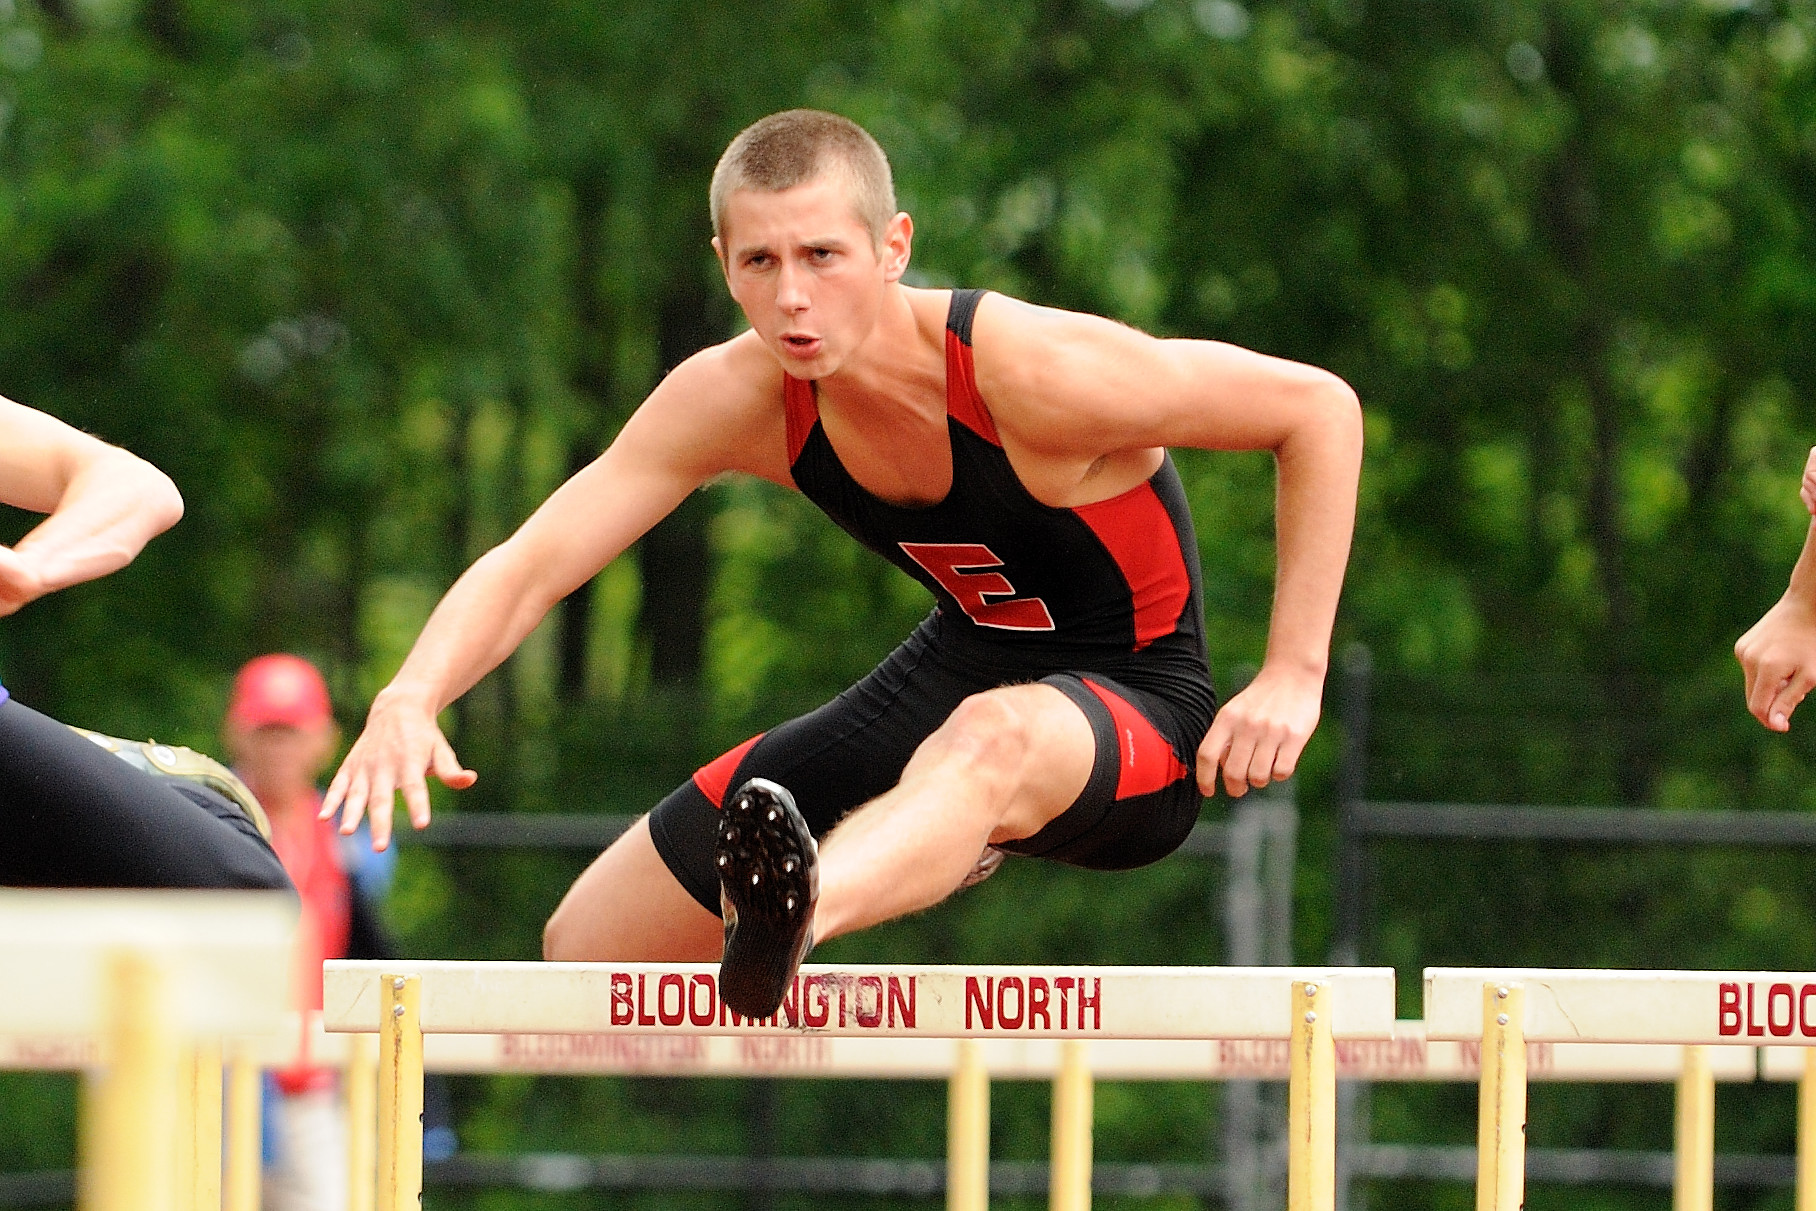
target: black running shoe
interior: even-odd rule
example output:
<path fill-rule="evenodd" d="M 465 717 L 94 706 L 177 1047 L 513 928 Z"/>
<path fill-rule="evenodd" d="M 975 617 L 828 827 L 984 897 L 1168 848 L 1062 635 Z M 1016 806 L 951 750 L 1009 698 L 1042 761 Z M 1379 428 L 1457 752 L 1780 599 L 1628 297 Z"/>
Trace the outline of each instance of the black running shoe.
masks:
<path fill-rule="evenodd" d="M 819 890 L 817 845 L 788 790 L 760 777 L 746 782 L 726 801 L 720 813 L 715 850 L 725 934 L 724 950 L 719 975 L 720 998 L 727 1007 L 744 1017 L 765 1018 L 776 1013 L 797 970 L 813 944 L 812 921 Z"/>

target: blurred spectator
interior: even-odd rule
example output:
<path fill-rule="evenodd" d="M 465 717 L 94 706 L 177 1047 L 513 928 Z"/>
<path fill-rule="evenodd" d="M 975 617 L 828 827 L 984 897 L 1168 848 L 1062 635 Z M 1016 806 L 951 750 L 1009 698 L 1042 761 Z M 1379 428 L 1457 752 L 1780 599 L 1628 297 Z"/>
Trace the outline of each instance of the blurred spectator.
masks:
<path fill-rule="evenodd" d="M 236 771 L 258 797 L 270 820 L 273 846 L 301 896 L 298 985 L 304 1008 L 320 1010 L 322 1003 L 321 962 L 332 957 L 379 957 L 388 951 L 371 907 L 388 879 L 390 865 L 367 870 L 355 865 L 359 853 L 371 854 L 370 845 L 344 844 L 333 825 L 317 819 L 321 799 L 316 780 L 332 758 L 340 740 L 325 682 L 313 664 L 294 655 L 274 654 L 253 659 L 238 672 L 224 726 L 224 740 Z M 342 1211 L 348 1195 L 346 1120 L 336 1070 L 309 1064 L 306 1054 L 293 1066 L 268 1077 L 265 1206 L 274 1211 Z"/>

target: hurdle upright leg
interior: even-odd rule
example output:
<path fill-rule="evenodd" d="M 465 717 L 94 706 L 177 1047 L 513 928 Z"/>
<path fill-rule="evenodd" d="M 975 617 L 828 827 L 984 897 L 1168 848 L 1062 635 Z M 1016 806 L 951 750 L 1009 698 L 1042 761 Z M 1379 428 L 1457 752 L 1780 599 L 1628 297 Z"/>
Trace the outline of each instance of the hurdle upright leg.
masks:
<path fill-rule="evenodd" d="M 259 1211 L 261 1196 L 262 1142 L 261 1138 L 262 1112 L 261 1074 L 251 1043 L 240 1042 L 233 1045 L 227 1067 L 225 1211 Z"/>
<path fill-rule="evenodd" d="M 1051 1211 L 1090 1211 L 1092 1192 L 1093 1079 L 1088 1063 L 1086 1042 L 1066 1039 L 1061 1045 L 1061 1058 L 1053 1089 L 1053 1130 L 1050 1201 Z"/>
<path fill-rule="evenodd" d="M 361 1033 L 350 1036 L 347 1066 L 344 1073 L 344 1091 L 348 1131 L 349 1191 L 347 1211 L 374 1211 L 376 1171 L 375 1159 L 378 1125 L 378 1040 L 374 1035 Z"/>
<path fill-rule="evenodd" d="M 188 1134 L 190 1181 L 188 1192 L 189 1204 L 201 1211 L 222 1211 L 223 1111 L 223 1050 L 219 1039 L 203 1039 L 193 1047 L 188 1074 L 193 1088 L 189 1096 L 191 1126 Z"/>
<path fill-rule="evenodd" d="M 1683 1067 L 1677 1084 L 1674 1179 L 1674 1211 L 1712 1211 L 1714 1175 L 1714 1126 L 1715 1086 L 1707 1047 L 1686 1045 L 1683 1049 Z"/>
<path fill-rule="evenodd" d="M 1327 981 L 1295 983 L 1292 998 L 1293 1015 L 1288 1097 L 1288 1211 L 1335 1211 L 1335 1050 L 1331 1027 L 1331 994 Z"/>
<path fill-rule="evenodd" d="M 1806 1047 L 1803 1052 L 1803 1067 L 1798 1089 L 1795 1211 L 1816 1211 L 1816 1047 Z"/>
<path fill-rule="evenodd" d="M 1523 1205 L 1526 1110 L 1526 1061 L 1524 1035 L 1523 987 L 1518 984 L 1487 984 L 1483 991 L 1483 1026 L 1479 1104 L 1477 1211 L 1519 1211 Z"/>
<path fill-rule="evenodd" d="M 963 1039 L 956 1042 L 957 1062 L 949 1083 L 948 1124 L 947 1211 L 987 1211 L 989 1198 L 989 1078 L 982 1059 L 982 1045 L 975 1039 Z"/>
<path fill-rule="evenodd" d="M 91 1149 L 83 1162 L 83 1211 L 171 1211 L 175 1189 L 176 1132 L 174 1118 L 179 1089 L 179 1046 L 171 1018 L 167 972 L 145 955 L 124 952 L 113 956 L 108 973 L 106 1070 L 95 1086 L 92 1128 L 82 1134 Z"/>
<path fill-rule="evenodd" d="M 377 1211 L 418 1211 L 422 1191 L 423 1095 L 423 1049 L 420 1016 L 420 981 L 417 977 L 381 976 L 383 1010 L 380 1031 L 380 1058 Z"/>

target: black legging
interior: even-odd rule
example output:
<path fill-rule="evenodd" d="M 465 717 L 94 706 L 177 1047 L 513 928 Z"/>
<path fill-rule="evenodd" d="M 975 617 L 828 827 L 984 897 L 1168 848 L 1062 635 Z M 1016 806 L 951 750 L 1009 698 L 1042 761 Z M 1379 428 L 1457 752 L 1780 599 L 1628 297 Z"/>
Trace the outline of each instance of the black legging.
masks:
<path fill-rule="evenodd" d="M 137 769 L 54 720 L 9 699 L 0 703 L 0 885 L 46 887 L 232 889 L 292 889 L 275 852 L 237 807 L 218 794 L 191 783 L 158 778 Z"/>

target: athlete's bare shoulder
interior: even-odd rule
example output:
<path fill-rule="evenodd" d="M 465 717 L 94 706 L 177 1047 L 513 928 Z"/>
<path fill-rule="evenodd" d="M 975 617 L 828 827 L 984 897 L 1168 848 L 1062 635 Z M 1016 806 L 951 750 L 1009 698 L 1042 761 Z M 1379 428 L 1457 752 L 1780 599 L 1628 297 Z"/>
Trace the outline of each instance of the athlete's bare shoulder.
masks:
<path fill-rule="evenodd" d="M 635 447 L 658 448 L 669 457 L 685 461 L 705 478 L 731 470 L 753 474 L 792 486 L 787 460 L 782 370 L 753 333 L 747 332 L 692 355 L 667 375 L 626 425 L 618 441 Z"/>
<path fill-rule="evenodd" d="M 983 296 L 973 322 L 974 367 L 979 390 L 998 424 L 1023 434 L 1031 446 L 1064 448 L 1068 453 L 1108 452 L 1126 444 L 1106 427 L 1118 392 L 1159 369 L 1164 360 L 1160 342 L 1146 333 L 1104 317 L 1038 305 L 995 293 Z"/>

